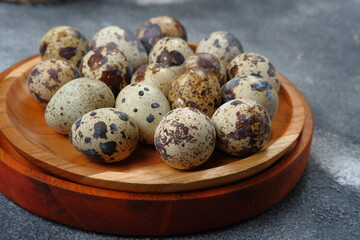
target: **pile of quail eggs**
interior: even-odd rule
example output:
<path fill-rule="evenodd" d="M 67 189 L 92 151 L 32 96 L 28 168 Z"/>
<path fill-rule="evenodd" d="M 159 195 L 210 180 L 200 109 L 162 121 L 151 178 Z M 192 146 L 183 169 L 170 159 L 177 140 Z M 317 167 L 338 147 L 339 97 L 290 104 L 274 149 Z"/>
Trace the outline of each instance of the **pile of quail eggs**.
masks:
<path fill-rule="evenodd" d="M 117 162 L 126 158 L 136 149 L 138 142 L 155 146 L 157 152 L 166 164 L 177 169 L 192 169 L 202 164 L 208 160 L 216 147 L 228 154 L 241 157 L 249 156 L 261 150 L 269 139 L 271 131 L 271 120 L 278 110 L 278 94 L 280 83 L 276 70 L 266 57 L 256 53 L 244 53 L 241 43 L 232 33 L 221 31 L 214 32 L 200 41 L 195 50 L 189 46 L 185 29 L 177 19 L 167 16 L 160 16 L 149 19 L 134 32 L 115 26 L 109 26 L 98 31 L 90 42 L 77 30 L 68 26 L 58 26 L 51 29 L 43 36 L 40 45 L 41 62 L 30 71 L 28 78 L 28 88 L 32 97 L 44 107 L 46 124 L 59 133 L 68 135 L 71 143 L 77 150 L 92 160 L 101 163 Z"/>

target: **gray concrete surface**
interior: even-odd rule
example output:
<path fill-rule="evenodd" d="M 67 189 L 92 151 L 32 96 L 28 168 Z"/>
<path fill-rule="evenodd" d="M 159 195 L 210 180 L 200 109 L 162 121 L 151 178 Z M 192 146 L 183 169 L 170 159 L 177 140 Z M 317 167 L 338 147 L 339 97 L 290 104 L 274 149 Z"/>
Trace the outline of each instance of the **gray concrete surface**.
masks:
<path fill-rule="evenodd" d="M 38 52 L 38 44 L 43 34 L 50 28 L 57 25 L 70 25 L 77 28 L 90 39 L 96 31 L 105 26 L 113 24 L 133 30 L 148 18 L 158 15 L 170 15 L 179 19 L 187 28 L 189 40 L 198 41 L 211 32 L 217 30 L 226 30 L 238 36 L 247 52 L 258 52 L 269 57 L 279 71 L 290 79 L 302 92 L 310 104 L 315 118 L 314 139 L 309 163 L 302 179 L 292 192 L 282 201 L 258 217 L 245 222 L 208 232 L 172 237 L 170 239 L 360 239 L 360 64 L 360 1 L 317 0 L 289 1 L 283 0 L 263 1 L 259 0 L 249 1 L 216 1 L 212 0 L 182 1 L 171 0 L 99 1 L 70 1 L 54 4 L 16 4 L 0 2 L 0 72 L 17 62 Z M 82 231 L 54 223 L 32 214 L 12 203 L 0 194 L 0 239 L 124 239 L 128 236 L 111 236 Z"/>

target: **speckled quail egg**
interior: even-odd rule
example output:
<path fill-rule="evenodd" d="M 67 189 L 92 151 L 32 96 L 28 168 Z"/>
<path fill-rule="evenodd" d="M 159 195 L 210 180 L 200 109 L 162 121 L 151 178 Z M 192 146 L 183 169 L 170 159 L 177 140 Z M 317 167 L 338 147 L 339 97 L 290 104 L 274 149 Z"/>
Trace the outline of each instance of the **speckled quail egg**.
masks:
<path fill-rule="evenodd" d="M 278 109 L 279 101 L 277 93 L 268 82 L 259 77 L 255 76 L 245 76 L 241 77 L 236 77 L 227 82 L 221 89 L 222 93 L 222 98 L 223 102 L 227 102 L 234 99 L 239 98 L 247 98 L 255 101 L 264 107 L 270 115 L 271 119 L 274 116 Z"/>
<path fill-rule="evenodd" d="M 30 72 L 27 79 L 29 92 L 33 98 L 43 106 L 46 106 L 49 101 L 58 89 L 66 83 L 72 80 L 81 76 L 79 70 L 70 63 L 59 59 L 48 59 L 50 60 L 45 60 L 35 65 Z"/>
<path fill-rule="evenodd" d="M 184 62 L 186 58 L 194 54 L 193 50 L 189 46 L 186 41 L 180 38 L 164 37 L 157 42 L 151 51 L 149 55 L 149 63 L 158 63 L 169 66 L 177 66 L 181 69 L 181 66 Z"/>
<path fill-rule="evenodd" d="M 121 28 L 116 26 L 109 26 L 104 28 L 103 28 L 96 33 L 93 38 L 91 44 L 93 49 L 101 47 L 109 47 L 116 48 L 123 52 L 129 62 L 133 68 L 135 70 L 148 62 L 148 58 L 147 53 L 144 47 L 140 41 L 136 37 L 133 33 L 126 29 Z"/>
<path fill-rule="evenodd" d="M 156 149 L 164 162 L 172 167 L 185 170 L 194 168 L 202 164 L 208 160 L 215 148 L 216 136 L 215 129 L 209 117 L 208 117 L 200 111 L 194 108 L 187 108 L 180 108 L 170 111 L 162 120 L 156 129 L 154 140 Z"/>
<path fill-rule="evenodd" d="M 171 67 L 156 63 L 154 63 L 150 64 L 144 65 L 137 70 L 133 75 L 131 81 L 131 83 L 142 82 L 149 84 L 160 89 L 165 96 L 167 96 L 170 88 L 171 84 L 178 72 L 172 67 Z"/>
<path fill-rule="evenodd" d="M 203 52 L 210 53 L 217 57 L 226 70 L 227 66 L 232 59 L 239 54 L 243 53 L 243 48 L 239 40 L 232 34 L 228 32 L 222 31 L 218 31 L 216 32 L 212 32 L 209 36 L 204 39 L 200 41 L 197 47 L 196 52 L 197 53 Z"/>
<path fill-rule="evenodd" d="M 132 75 L 132 67 L 128 62 L 124 54 L 120 50 L 113 48 L 105 47 L 102 47 L 89 51 L 84 57 L 81 62 L 79 69 L 83 76 L 99 80 L 105 83 L 112 91 L 116 97 L 120 90 L 130 83 Z"/>
<path fill-rule="evenodd" d="M 271 123 L 270 116 L 267 112 L 264 107 L 252 100 L 248 99 L 234 99 L 220 106 L 214 114 L 211 119 L 215 126 L 217 137 L 217 142 L 216 144 L 219 149 L 231 155 L 245 157 L 253 154 L 259 151 L 269 139 L 271 132 Z"/>
<path fill-rule="evenodd" d="M 121 161 L 130 155 L 135 149 L 138 143 L 139 132 L 137 127 L 133 120 L 126 114 L 114 108 L 103 108 L 94 110 L 87 113 L 77 119 L 72 126 L 69 134 L 70 142 L 80 152 L 90 159 L 100 163 L 109 163 Z"/>
<path fill-rule="evenodd" d="M 172 17 L 168 16 L 160 16 L 151 18 L 137 29 L 135 33 L 137 37 L 142 43 L 145 47 L 148 53 L 153 47 L 156 43 L 160 39 L 167 36 L 172 37 L 177 37 L 187 40 L 187 36 L 186 31 L 183 25 L 176 19 Z"/>
<path fill-rule="evenodd" d="M 145 83 L 140 83 L 134 83 L 129 85 L 122 90 L 119 94 L 116 99 L 115 107 L 128 115 L 134 120 L 137 125 L 139 129 L 139 141 L 149 144 L 154 144 L 154 136 L 155 130 L 157 126 L 166 113 L 170 111 L 170 106 L 168 101 L 164 94 L 157 88 Z"/>
<path fill-rule="evenodd" d="M 188 57 L 185 61 L 182 66 L 184 68 L 198 67 L 203 68 L 211 72 L 215 75 L 219 82 L 221 87 L 226 81 L 226 70 L 225 68 L 221 66 L 220 62 L 217 57 L 209 53 L 198 53 L 196 54 Z"/>
<path fill-rule="evenodd" d="M 280 87 L 280 82 L 276 71 L 272 63 L 264 56 L 260 54 L 256 53 L 244 53 L 235 57 L 229 64 L 227 68 L 228 74 L 229 79 L 239 76 L 254 75 L 261 77 L 266 81 L 268 81 L 277 92 L 279 91 Z"/>
<path fill-rule="evenodd" d="M 172 109 L 183 107 L 192 107 L 198 109 L 204 113 L 208 116 L 211 117 L 214 112 L 221 104 L 221 91 L 220 86 L 218 81 L 212 73 L 201 68 L 185 68 L 177 75 L 172 83 L 168 94 L 168 98 L 170 102 Z"/>
<path fill-rule="evenodd" d="M 47 124 L 56 131 L 63 134 L 68 134 L 72 125 L 79 117 L 88 112 L 99 108 L 110 107 L 114 107 L 115 99 L 113 94 L 106 84 L 98 80 L 87 78 L 77 78 L 65 84 L 53 95 L 48 104 L 45 111 L 45 119 Z"/>
<path fill-rule="evenodd" d="M 65 60 L 71 62 L 74 66 L 78 67 L 82 58 L 89 50 L 88 44 L 86 38 L 76 29 L 72 27 L 68 26 L 56 26 L 58 27 L 51 28 L 43 37 L 40 44 L 40 55 L 42 60 L 46 60 L 51 58 L 55 58 Z"/>

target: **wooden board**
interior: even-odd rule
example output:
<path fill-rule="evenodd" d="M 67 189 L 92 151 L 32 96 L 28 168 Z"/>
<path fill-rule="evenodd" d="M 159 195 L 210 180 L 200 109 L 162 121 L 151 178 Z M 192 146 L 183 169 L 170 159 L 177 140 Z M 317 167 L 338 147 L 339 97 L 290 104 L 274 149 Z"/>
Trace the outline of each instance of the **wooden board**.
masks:
<path fill-rule="evenodd" d="M 280 103 L 278 112 L 272 122 L 273 128 L 270 140 L 264 149 L 255 155 L 243 159 L 230 156 L 219 151 L 215 151 L 209 161 L 199 168 L 191 171 L 179 171 L 164 164 L 153 146 L 149 146 L 141 144 L 127 160 L 118 163 L 106 165 L 93 162 L 74 149 L 66 136 L 59 134 L 46 125 L 44 118 L 44 109 L 31 98 L 27 88 L 27 76 L 32 67 L 40 61 L 40 57 L 32 57 L 23 62 L 11 71 L 8 75 L 3 77 L 0 84 L 0 131 L 6 141 L 14 147 L 15 151 L 37 166 L 52 174 L 79 183 L 99 187 L 118 190 L 138 192 L 175 192 L 196 190 L 219 186 L 246 178 L 267 168 L 293 147 L 295 142 L 302 130 L 305 117 L 303 103 L 300 95 L 292 84 L 281 75 L 281 88 L 279 94 Z"/>

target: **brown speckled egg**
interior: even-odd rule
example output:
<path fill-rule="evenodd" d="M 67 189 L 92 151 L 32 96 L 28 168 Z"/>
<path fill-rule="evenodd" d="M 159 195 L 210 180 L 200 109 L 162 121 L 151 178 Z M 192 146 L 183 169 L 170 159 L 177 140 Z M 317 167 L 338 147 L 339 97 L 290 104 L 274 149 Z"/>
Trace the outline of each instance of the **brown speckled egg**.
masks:
<path fill-rule="evenodd" d="M 160 16 L 151 18 L 137 29 L 135 33 L 137 37 L 142 43 L 145 47 L 148 53 L 153 47 L 156 43 L 160 39 L 167 36 L 172 37 L 178 37 L 184 39 L 186 42 L 187 38 L 186 31 L 182 24 L 176 19 L 172 17 L 166 16 Z"/>
<path fill-rule="evenodd" d="M 278 92 L 280 88 L 280 82 L 276 71 L 272 63 L 264 56 L 257 53 L 244 53 L 235 57 L 229 64 L 227 68 L 229 79 L 239 76 L 255 75 L 260 77 L 269 82 L 276 91 Z"/>
<path fill-rule="evenodd" d="M 153 64 L 148 64 L 141 67 L 133 74 L 131 81 L 131 83 L 142 82 L 149 84 L 160 89 L 165 96 L 167 96 L 170 88 L 171 84 L 178 72 L 177 70 L 172 67 L 167 66 L 156 63 L 151 63 Z"/>
<path fill-rule="evenodd" d="M 135 149 L 138 143 L 139 132 L 137 127 L 133 120 L 126 114 L 114 108 L 103 108 L 91 111 L 85 114 L 76 120 L 72 126 L 69 135 L 70 142 L 75 148 L 87 157 L 94 161 L 101 163 L 109 163 L 121 161 L 130 155 Z"/>
<path fill-rule="evenodd" d="M 58 27 L 51 28 L 43 37 L 40 44 L 40 55 L 42 60 L 46 60 L 51 58 L 55 58 L 65 60 L 71 62 L 74 66 L 78 67 L 82 58 L 89 50 L 88 44 L 86 39 L 79 31 L 74 28 L 67 26 L 56 26 Z"/>
<path fill-rule="evenodd" d="M 271 122 L 270 117 L 264 107 L 252 100 L 248 99 L 234 99 L 220 106 L 214 114 L 211 120 L 215 125 L 217 137 L 217 142 L 216 144 L 219 149 L 231 155 L 245 157 L 253 154 L 259 151 L 269 139 L 271 132 Z"/>
<path fill-rule="evenodd" d="M 185 59 L 194 54 L 192 50 L 189 46 L 186 41 L 180 38 L 164 37 L 155 44 L 149 55 L 149 63 L 158 63 L 169 66 L 178 66 L 180 69 L 183 62 L 184 64 Z"/>
<path fill-rule="evenodd" d="M 157 126 L 166 113 L 170 111 L 170 106 L 168 101 L 164 94 L 157 88 L 145 83 L 142 82 L 138 83 L 134 83 L 127 86 L 120 92 L 116 99 L 115 107 L 130 116 L 134 120 L 137 125 L 139 129 L 139 140 L 144 143 L 149 144 L 154 144 L 154 136 L 155 130 Z"/>
<path fill-rule="evenodd" d="M 204 114 L 198 110 L 193 108 L 179 108 L 169 112 L 162 120 L 156 129 L 155 136 L 155 146 L 157 151 L 166 164 L 170 165 L 172 167 L 185 170 L 194 168 L 202 164 L 208 160 L 212 153 L 215 147 L 216 132 L 211 120 Z"/>
<path fill-rule="evenodd" d="M 232 34 L 228 32 L 220 31 L 211 33 L 207 38 L 201 40 L 198 45 L 196 51 L 197 53 L 204 52 L 212 54 L 218 58 L 222 65 L 226 68 L 229 63 L 233 58 L 239 54 L 243 53 L 243 48 L 239 40 Z"/>
<path fill-rule="evenodd" d="M 204 113 L 208 116 L 211 117 L 215 110 L 220 106 L 221 102 L 221 91 L 220 86 L 218 81 L 213 74 L 201 68 L 186 68 L 181 71 L 179 75 L 178 74 L 171 85 L 168 96 L 172 109 L 183 107 L 192 107 L 198 109 Z"/>
<path fill-rule="evenodd" d="M 185 61 L 182 66 L 184 68 L 199 67 L 207 70 L 211 72 L 215 75 L 219 82 L 221 87 L 226 81 L 226 70 L 225 68 L 221 66 L 220 62 L 217 57 L 209 53 L 198 53 L 196 54 L 188 57 Z"/>
<path fill-rule="evenodd" d="M 110 26 L 103 28 L 94 35 L 92 42 L 92 48 L 95 49 L 101 47 L 109 47 L 116 48 L 123 52 L 134 70 L 138 69 L 141 66 L 148 62 L 148 58 L 147 53 L 144 47 L 134 34 L 128 30 L 115 26 Z"/>
<path fill-rule="evenodd" d="M 69 62 L 57 59 L 49 59 L 41 62 L 34 66 L 28 76 L 28 88 L 30 93 L 33 98 L 43 106 L 46 106 L 49 101 L 58 89 L 66 83 L 72 80 L 81 76 L 80 71 Z"/>
<path fill-rule="evenodd" d="M 103 82 L 111 89 L 116 97 L 120 90 L 130 83 L 132 75 L 132 67 L 128 62 L 124 54 L 120 50 L 113 48 L 105 47 L 102 47 L 89 51 L 84 57 L 81 62 L 79 69 L 83 76 L 99 80 Z"/>
<path fill-rule="evenodd" d="M 223 102 L 227 102 L 234 99 L 239 98 L 247 98 L 255 101 L 264 107 L 272 118 L 278 110 L 279 101 L 277 93 L 268 82 L 259 77 L 255 76 L 245 76 L 241 77 L 236 77 L 227 82 L 221 89 L 222 93 L 222 98 Z"/>
<path fill-rule="evenodd" d="M 47 124 L 56 131 L 63 134 L 68 134 L 72 125 L 79 117 L 88 112 L 99 108 L 110 107 L 114 107 L 115 99 L 113 94 L 106 84 L 98 80 L 87 78 L 79 78 L 71 81 L 62 86 L 53 96 L 50 100 L 45 111 L 45 119 Z"/>

